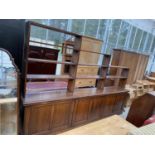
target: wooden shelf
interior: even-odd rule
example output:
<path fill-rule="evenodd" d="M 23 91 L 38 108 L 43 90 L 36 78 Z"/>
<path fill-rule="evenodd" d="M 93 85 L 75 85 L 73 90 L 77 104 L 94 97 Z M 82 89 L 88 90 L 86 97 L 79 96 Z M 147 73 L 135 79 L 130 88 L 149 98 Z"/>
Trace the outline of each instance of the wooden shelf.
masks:
<path fill-rule="evenodd" d="M 68 75 L 55 75 L 41 74 L 28 74 L 27 77 L 27 79 L 74 79 Z"/>
<path fill-rule="evenodd" d="M 94 66 L 107 68 L 110 66 L 107 65 L 103 65 L 91 64 L 78 64 L 78 66 Z"/>
<path fill-rule="evenodd" d="M 82 76 L 77 76 L 76 79 L 106 79 L 103 77 L 101 77 L 97 75 L 92 76 L 94 75 L 90 76 L 92 75 L 88 76 L 90 75 L 86 76 L 88 75 L 80 75 Z"/>
<path fill-rule="evenodd" d="M 130 69 L 128 67 L 120 66 L 118 66 L 110 65 L 109 68 L 117 68 L 126 69 Z"/>
<path fill-rule="evenodd" d="M 97 52 L 89 51 L 82 49 L 82 52 L 95 53 L 93 54 L 105 55 L 104 53 Z M 77 50 L 79 49 L 74 49 Z"/>
<path fill-rule="evenodd" d="M 107 79 L 127 79 L 127 77 L 119 76 L 115 76 L 109 75 L 111 76 L 106 76 Z"/>
<path fill-rule="evenodd" d="M 49 63 L 60 64 L 73 65 L 77 65 L 75 63 L 69 62 L 63 62 L 52 60 L 39 59 L 33 58 L 28 58 L 28 61 L 34 62 L 38 62 Z"/>
<path fill-rule="evenodd" d="M 78 66 L 95 66 L 99 67 L 101 65 L 93 64 L 78 64 Z"/>

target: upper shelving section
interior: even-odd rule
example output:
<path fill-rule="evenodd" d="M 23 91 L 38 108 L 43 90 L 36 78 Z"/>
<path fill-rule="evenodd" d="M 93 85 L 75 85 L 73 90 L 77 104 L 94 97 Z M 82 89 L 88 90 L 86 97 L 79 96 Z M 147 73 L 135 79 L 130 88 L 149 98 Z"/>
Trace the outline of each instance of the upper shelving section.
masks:
<path fill-rule="evenodd" d="M 56 82 L 62 81 L 67 82 L 67 92 L 73 92 L 75 88 L 82 87 L 97 87 L 97 89 L 104 90 L 104 84 L 105 80 L 110 78 L 115 79 L 126 79 L 128 70 L 125 66 L 110 66 L 111 59 L 111 55 L 105 54 L 101 52 L 103 42 L 95 38 L 84 36 L 53 27 L 29 21 L 26 28 L 26 42 L 24 60 L 26 68 L 25 69 L 25 94 L 26 92 L 27 82 L 40 81 L 42 82 L 47 81 Z M 52 40 L 48 40 L 37 39 L 31 36 L 33 31 L 34 27 L 42 31 L 41 32 L 47 31 L 49 36 Z M 119 72 L 116 76 L 107 74 L 110 68 L 118 68 Z M 60 39 L 58 41 L 58 35 Z"/>

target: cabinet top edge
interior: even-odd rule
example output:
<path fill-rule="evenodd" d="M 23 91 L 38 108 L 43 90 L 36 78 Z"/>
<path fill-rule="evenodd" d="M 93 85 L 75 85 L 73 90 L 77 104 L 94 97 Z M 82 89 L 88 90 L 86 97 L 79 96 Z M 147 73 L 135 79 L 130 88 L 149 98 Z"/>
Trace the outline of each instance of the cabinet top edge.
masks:
<path fill-rule="evenodd" d="M 41 104 L 48 104 L 50 102 L 57 101 L 61 101 L 75 99 L 88 97 L 103 96 L 122 93 L 127 93 L 128 91 L 128 90 L 116 87 L 105 87 L 105 89 L 103 90 L 97 90 L 96 88 L 92 88 L 78 89 L 76 90 L 72 93 L 66 92 L 66 90 L 60 90 L 53 92 L 54 91 L 42 92 L 31 94 L 27 94 L 23 101 L 24 106 L 36 105 Z"/>

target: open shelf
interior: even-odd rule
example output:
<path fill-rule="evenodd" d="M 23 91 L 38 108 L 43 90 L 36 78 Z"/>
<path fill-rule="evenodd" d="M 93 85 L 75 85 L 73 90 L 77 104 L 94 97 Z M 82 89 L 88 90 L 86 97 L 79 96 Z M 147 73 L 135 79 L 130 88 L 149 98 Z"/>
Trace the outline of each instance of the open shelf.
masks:
<path fill-rule="evenodd" d="M 28 61 L 34 62 L 38 62 L 49 63 L 60 64 L 73 65 L 77 65 L 75 63 L 69 62 L 64 62 L 51 60 L 40 59 L 34 58 L 28 58 Z"/>
<path fill-rule="evenodd" d="M 79 49 L 67 47 L 65 47 L 58 45 L 55 44 L 42 42 L 38 41 L 30 40 L 31 43 L 41 44 L 44 45 L 57 47 L 62 48 L 62 47 L 67 49 L 71 49 L 74 50 L 79 51 Z M 100 52 L 96 52 L 92 51 L 82 50 L 82 52 L 87 52 L 96 54 L 103 55 L 107 57 L 109 57 L 111 56 Z M 71 45 L 74 46 L 74 44 Z"/>
<path fill-rule="evenodd" d="M 55 75 L 41 74 L 27 74 L 27 79 L 73 79 L 71 76 L 67 75 Z"/>

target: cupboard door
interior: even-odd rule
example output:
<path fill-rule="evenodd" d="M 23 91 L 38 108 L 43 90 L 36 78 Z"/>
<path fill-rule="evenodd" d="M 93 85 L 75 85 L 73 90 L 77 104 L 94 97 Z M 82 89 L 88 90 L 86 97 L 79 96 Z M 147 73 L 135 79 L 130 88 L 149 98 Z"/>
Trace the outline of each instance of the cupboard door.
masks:
<path fill-rule="evenodd" d="M 98 98 L 93 98 L 90 106 L 88 118 L 90 120 L 95 120 L 100 118 L 101 111 L 101 107 L 102 99 L 101 97 L 96 97 Z"/>
<path fill-rule="evenodd" d="M 88 115 L 90 103 L 90 99 L 86 98 L 88 99 L 82 99 L 76 100 L 76 102 L 74 108 L 72 121 L 72 125 L 74 126 L 82 124 L 88 121 Z"/>
<path fill-rule="evenodd" d="M 69 128 L 69 127 L 71 123 L 72 112 L 73 106 L 72 101 L 64 101 L 66 102 L 61 102 L 57 104 L 56 103 L 53 107 L 52 120 L 51 127 L 52 131 L 56 131 L 61 130 L 68 128 Z"/>
<path fill-rule="evenodd" d="M 106 117 L 112 115 L 113 113 L 113 108 L 115 104 L 116 96 L 117 95 L 110 95 L 102 97 L 101 111 L 101 115 L 102 117 Z"/>
<path fill-rule="evenodd" d="M 117 114 L 121 114 L 121 113 L 123 110 L 125 103 L 126 105 L 127 94 L 126 93 L 122 94 L 124 93 L 120 94 L 119 93 L 116 97 L 116 101 L 114 106 L 113 109 L 113 113 Z"/>
<path fill-rule="evenodd" d="M 41 132 L 45 132 L 49 130 L 50 128 L 50 121 L 51 117 L 50 119 L 51 114 L 52 106 L 39 106 L 37 107 L 35 106 L 31 108 L 29 119 L 29 134 L 36 134 Z"/>

